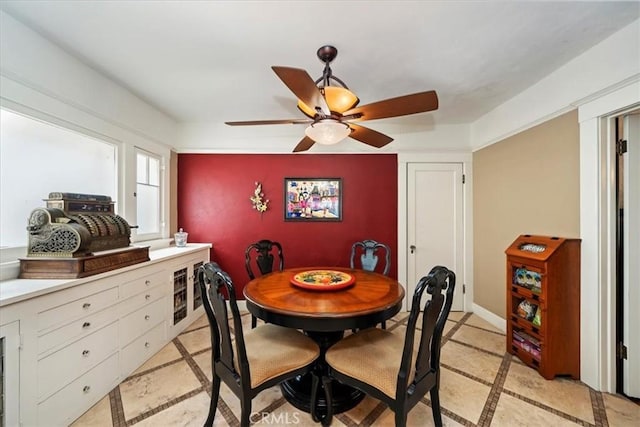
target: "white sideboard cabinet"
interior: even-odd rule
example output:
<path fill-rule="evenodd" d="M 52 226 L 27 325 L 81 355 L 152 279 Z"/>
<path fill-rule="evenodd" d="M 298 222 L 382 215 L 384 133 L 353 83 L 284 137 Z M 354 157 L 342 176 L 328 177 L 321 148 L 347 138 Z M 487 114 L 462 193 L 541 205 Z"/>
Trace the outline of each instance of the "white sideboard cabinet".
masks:
<path fill-rule="evenodd" d="M 0 282 L 0 341 L 5 362 L 2 377 L 4 391 L 2 419 L 5 426 L 23 425 L 62 426 L 68 425 L 97 402 L 203 313 L 195 277 L 198 267 L 209 260 L 211 244 L 191 244 L 184 248 L 169 247 L 150 252 L 150 261 L 89 277 L 71 280 L 19 279 Z"/>

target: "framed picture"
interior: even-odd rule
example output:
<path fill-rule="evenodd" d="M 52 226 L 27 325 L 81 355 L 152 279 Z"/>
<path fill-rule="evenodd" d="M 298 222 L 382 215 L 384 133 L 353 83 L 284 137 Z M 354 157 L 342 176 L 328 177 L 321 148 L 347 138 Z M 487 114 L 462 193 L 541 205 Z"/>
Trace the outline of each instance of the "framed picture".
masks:
<path fill-rule="evenodd" d="M 285 194 L 284 201 L 284 217 L 285 221 L 342 221 L 342 178 L 284 178 L 284 190 Z"/>

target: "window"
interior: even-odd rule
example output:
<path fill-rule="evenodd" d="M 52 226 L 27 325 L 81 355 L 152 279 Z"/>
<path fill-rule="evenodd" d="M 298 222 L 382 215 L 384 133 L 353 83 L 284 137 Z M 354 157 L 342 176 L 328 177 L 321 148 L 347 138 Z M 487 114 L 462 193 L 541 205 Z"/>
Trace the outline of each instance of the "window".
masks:
<path fill-rule="evenodd" d="M 6 110 L 0 108 L 0 247 L 27 247 L 28 239 L 26 228 L 29 216 L 33 209 L 46 206 L 43 200 L 47 198 L 50 192 L 68 192 L 106 195 L 117 201 L 117 145 Z"/>
<path fill-rule="evenodd" d="M 2 107 L 0 113 L 0 279 L 13 278 L 14 269 L 4 275 L 3 265 L 12 262 L 25 255 L 25 248 L 28 244 L 27 223 L 32 210 L 46 206 L 45 200 L 51 192 L 85 193 L 110 196 L 115 203 L 115 211 L 134 227 L 130 238 L 133 243 L 162 239 L 168 232 L 165 219 L 168 197 L 165 193 L 164 184 L 168 179 L 164 165 L 170 153 L 166 148 L 124 131 L 117 130 L 114 135 L 123 140 L 115 139 L 102 131 L 112 131 L 110 127 L 96 127 L 100 132 L 36 112 L 21 112 L 20 107 L 10 110 Z M 129 138 L 142 148 L 124 140 Z"/>
<path fill-rule="evenodd" d="M 160 233 L 160 214 L 161 190 L 160 186 L 161 178 L 161 160 L 159 157 L 138 149 L 136 152 L 136 192 L 137 226 L 138 224 L 137 234 L 139 238 L 144 235 Z"/>

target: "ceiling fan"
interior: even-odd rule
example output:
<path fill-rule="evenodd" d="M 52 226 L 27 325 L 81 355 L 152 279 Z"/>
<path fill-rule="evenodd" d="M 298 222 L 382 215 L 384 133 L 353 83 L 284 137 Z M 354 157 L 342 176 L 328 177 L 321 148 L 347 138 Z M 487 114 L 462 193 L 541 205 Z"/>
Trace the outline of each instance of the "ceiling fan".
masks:
<path fill-rule="evenodd" d="M 295 119 L 224 122 L 232 126 L 281 124 L 307 124 L 304 138 L 298 143 L 293 152 L 307 151 L 316 143 L 328 145 L 337 143 L 348 136 L 367 145 L 379 148 L 391 142 L 393 138 L 353 122 L 394 117 L 432 111 L 438 109 L 438 99 L 435 91 L 427 91 L 388 99 L 357 107 L 359 100 L 340 79 L 333 75 L 330 65 L 337 55 L 337 48 L 326 45 L 318 49 L 317 56 L 325 65 L 322 76 L 314 81 L 304 69 L 279 66 L 271 66 L 275 73 L 298 98 L 298 107 L 307 118 Z M 330 86 L 333 81 L 339 85 Z"/>

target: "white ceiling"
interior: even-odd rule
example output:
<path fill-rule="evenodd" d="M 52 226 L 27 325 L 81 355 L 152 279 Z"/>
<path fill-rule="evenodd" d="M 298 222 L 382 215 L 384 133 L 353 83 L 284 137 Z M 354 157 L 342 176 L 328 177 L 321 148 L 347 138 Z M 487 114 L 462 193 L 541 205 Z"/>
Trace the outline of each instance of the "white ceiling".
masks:
<path fill-rule="evenodd" d="M 51 1 L 2 1 L 2 9 L 179 122 L 220 124 L 224 121 L 303 118 L 295 106 L 295 97 L 271 70 L 272 64 L 306 69 L 314 79 L 321 76 L 323 65 L 316 56 L 317 49 L 326 43 L 338 47 L 338 57 L 332 64 L 333 72 L 359 96 L 361 105 L 396 96 L 433 89 L 439 94 L 440 108 L 435 112 L 385 120 L 408 126 L 471 123 L 640 16 L 638 1 L 617 2 L 445 1 Z"/>

